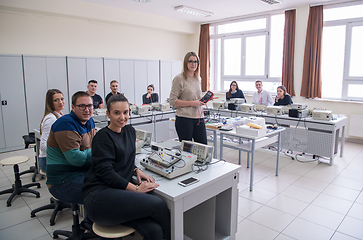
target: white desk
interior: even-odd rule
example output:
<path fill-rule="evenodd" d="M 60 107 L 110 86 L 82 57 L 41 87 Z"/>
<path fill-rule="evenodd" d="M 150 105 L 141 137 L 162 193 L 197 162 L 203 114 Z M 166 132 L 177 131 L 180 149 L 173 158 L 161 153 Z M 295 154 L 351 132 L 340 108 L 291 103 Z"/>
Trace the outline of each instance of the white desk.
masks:
<path fill-rule="evenodd" d="M 222 116 L 231 117 L 256 117 L 256 116 L 265 118 L 266 123 L 271 124 L 277 124 L 287 126 L 286 131 L 282 133 L 282 138 L 281 147 L 285 149 L 312 154 L 318 156 L 330 158 L 328 162 L 332 166 L 334 157 L 338 154 L 338 149 L 340 129 L 342 130 L 340 150 L 340 155 L 342 158 L 345 138 L 345 128 L 347 120 L 347 117 L 338 117 L 337 119 L 329 121 L 321 120 L 315 120 L 310 117 L 300 119 L 291 117 L 287 115 L 272 115 L 260 112 L 255 112 L 251 113 L 224 109 L 216 110 L 218 109 L 210 109 L 211 112 L 219 114 Z M 321 160 L 319 160 L 322 162 L 327 163 Z"/>
<path fill-rule="evenodd" d="M 269 145 L 273 143 L 277 142 L 277 149 L 280 149 L 281 141 L 281 133 L 286 129 L 281 127 L 276 130 L 268 130 L 268 132 L 265 136 L 257 137 L 236 133 L 236 130 L 234 129 L 230 131 L 226 131 L 207 128 L 207 130 L 214 132 L 214 138 L 213 142 L 215 149 L 217 146 L 216 136 L 219 132 L 220 140 L 220 159 L 223 159 L 223 148 L 226 147 L 238 150 L 239 152 L 239 164 L 241 164 L 241 151 L 247 152 L 247 168 L 251 167 L 250 168 L 250 191 L 253 191 L 254 166 L 255 152 L 256 149 Z M 224 140 L 224 135 L 235 137 L 239 139 L 239 143 L 229 143 Z M 279 159 L 280 151 L 277 151 L 276 164 L 276 176 L 278 176 Z M 251 165 L 249 163 L 251 158 Z"/>
<path fill-rule="evenodd" d="M 172 239 L 177 240 L 183 240 L 185 235 L 193 239 L 206 239 L 210 240 L 227 239 L 234 240 L 237 229 L 238 195 L 238 185 L 239 177 L 238 172 L 241 168 L 240 166 L 225 162 L 219 162 L 210 166 L 207 170 L 197 174 L 192 172 L 181 176 L 171 180 L 163 178 L 156 174 L 144 169 L 147 174 L 154 177 L 160 186 L 153 191 L 153 193 L 163 199 L 167 204 L 170 210 L 171 216 L 171 225 Z M 178 182 L 192 176 L 197 177 L 200 181 L 187 187 L 180 186 Z M 137 165 L 141 168 L 136 159 Z M 138 155 L 140 161 L 141 155 Z"/>

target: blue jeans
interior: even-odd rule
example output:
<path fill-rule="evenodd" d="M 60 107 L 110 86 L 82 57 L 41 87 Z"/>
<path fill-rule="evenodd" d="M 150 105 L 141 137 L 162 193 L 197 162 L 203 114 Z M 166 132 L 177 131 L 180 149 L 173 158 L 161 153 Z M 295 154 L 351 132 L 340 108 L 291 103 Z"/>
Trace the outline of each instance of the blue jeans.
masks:
<path fill-rule="evenodd" d="M 46 172 L 46 157 L 39 157 L 38 163 L 40 170 L 42 170 L 45 174 Z"/>
<path fill-rule="evenodd" d="M 139 233 L 144 237 L 144 240 L 152 240 L 171 239 L 170 214 L 166 204 L 163 200 L 158 197 L 148 193 L 140 193 L 117 189 L 107 188 L 94 191 L 89 193 L 84 200 L 85 211 L 90 219 L 100 225 L 115 225 L 120 224 L 134 228 Z"/>
<path fill-rule="evenodd" d="M 83 186 L 85 176 L 83 175 L 62 183 L 53 185 L 49 188 L 49 192 L 56 198 L 61 202 L 83 204 L 82 186 Z"/>

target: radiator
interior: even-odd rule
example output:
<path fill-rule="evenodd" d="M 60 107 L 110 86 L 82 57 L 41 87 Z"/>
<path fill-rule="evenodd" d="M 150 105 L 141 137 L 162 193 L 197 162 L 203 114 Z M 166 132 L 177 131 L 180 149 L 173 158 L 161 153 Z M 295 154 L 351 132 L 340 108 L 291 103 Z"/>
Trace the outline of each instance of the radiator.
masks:
<path fill-rule="evenodd" d="M 349 129 L 349 134 L 350 136 L 363 137 L 363 115 L 355 115 L 351 114 L 350 116 Z"/>

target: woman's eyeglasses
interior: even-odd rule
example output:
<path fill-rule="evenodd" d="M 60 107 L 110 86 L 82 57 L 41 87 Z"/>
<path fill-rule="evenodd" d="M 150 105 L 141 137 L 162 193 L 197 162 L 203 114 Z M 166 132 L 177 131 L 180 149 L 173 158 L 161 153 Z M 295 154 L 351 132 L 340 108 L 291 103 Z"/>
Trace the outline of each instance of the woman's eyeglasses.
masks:
<path fill-rule="evenodd" d="M 199 64 L 199 61 L 195 61 L 189 60 L 188 63 L 193 64 Z"/>

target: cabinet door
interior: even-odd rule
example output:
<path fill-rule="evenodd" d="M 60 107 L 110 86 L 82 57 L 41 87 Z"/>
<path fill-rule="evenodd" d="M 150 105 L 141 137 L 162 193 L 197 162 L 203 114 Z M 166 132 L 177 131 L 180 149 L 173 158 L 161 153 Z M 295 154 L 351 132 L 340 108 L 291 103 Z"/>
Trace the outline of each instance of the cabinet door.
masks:
<path fill-rule="evenodd" d="M 88 85 L 86 70 L 86 62 L 85 58 L 73 58 L 67 57 L 68 75 L 68 85 L 69 99 L 68 103 L 71 110 L 71 106 L 72 102 L 71 101 L 72 95 L 78 91 L 87 91 L 87 83 Z"/>
<path fill-rule="evenodd" d="M 22 136 L 28 134 L 27 121 L 26 116 L 25 97 L 23 77 L 22 59 L 21 56 L 14 56 L 0 55 L 0 91 L 1 101 L 6 101 L 7 105 L 1 105 L 2 118 L 2 122 L 3 134 L 5 141 L 5 148 L 24 148 Z"/>
<path fill-rule="evenodd" d="M 161 61 L 160 64 L 160 70 L 161 68 L 160 77 L 160 86 L 161 92 L 160 90 L 161 96 L 159 96 L 160 100 L 160 102 L 165 102 L 167 98 L 169 98 L 171 87 L 171 82 L 173 78 L 172 75 L 172 63 L 169 61 Z"/>
<path fill-rule="evenodd" d="M 120 78 L 121 76 L 119 87 L 119 91 L 124 93 L 124 94 L 129 101 L 131 103 L 135 103 L 135 94 L 134 73 L 134 61 L 132 60 L 120 60 Z"/>
<path fill-rule="evenodd" d="M 98 82 L 97 87 L 97 91 L 96 93 L 102 97 L 102 98 L 104 102 L 105 96 L 104 80 L 103 67 L 103 59 L 101 58 L 86 58 L 87 79 L 87 83 L 88 84 L 88 81 L 92 79 L 96 80 Z M 86 85 L 85 87 L 87 87 L 87 85 Z"/>
<path fill-rule="evenodd" d="M 159 84 L 160 80 L 159 73 L 159 61 L 148 61 L 147 64 L 147 73 L 148 81 L 147 85 L 153 84 L 155 88 L 154 91 L 156 93 L 159 95 L 159 103 L 160 101 L 160 91 Z M 146 88 L 145 91 L 146 93 Z"/>
<path fill-rule="evenodd" d="M 47 77 L 48 89 L 59 89 L 63 94 L 65 101 L 65 106 L 63 112 L 65 114 L 70 112 L 69 108 L 68 97 L 67 75 L 66 61 L 66 57 L 46 57 L 47 71 Z"/>
<path fill-rule="evenodd" d="M 35 129 L 39 129 L 41 120 L 43 116 L 44 112 L 45 104 L 45 99 L 46 93 L 48 89 L 46 67 L 46 58 L 38 56 L 23 56 L 24 68 L 24 74 L 25 86 L 26 98 L 28 121 L 28 128 L 31 133 Z"/>
<path fill-rule="evenodd" d="M 120 60 L 118 59 L 104 59 L 104 72 L 105 80 L 104 78 L 105 84 L 105 97 L 111 91 L 110 88 L 110 82 L 113 80 L 115 80 L 119 82 L 119 92 L 121 92 L 120 89 Z"/>
<path fill-rule="evenodd" d="M 141 106 L 143 104 L 142 99 L 142 95 L 146 93 L 147 88 L 148 84 L 147 77 L 147 61 L 135 60 L 134 63 L 134 69 L 135 89 L 135 99 L 134 103 L 139 106 Z"/>

